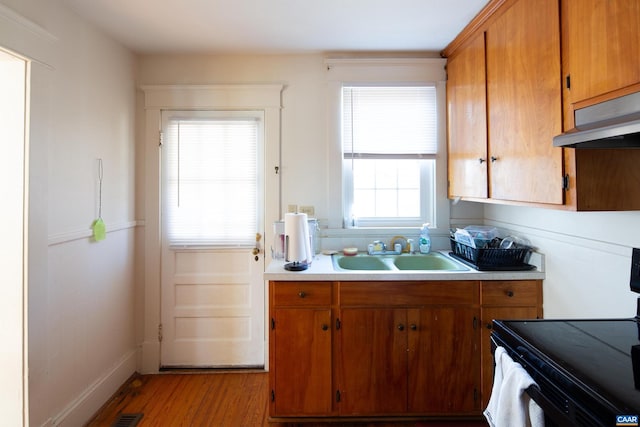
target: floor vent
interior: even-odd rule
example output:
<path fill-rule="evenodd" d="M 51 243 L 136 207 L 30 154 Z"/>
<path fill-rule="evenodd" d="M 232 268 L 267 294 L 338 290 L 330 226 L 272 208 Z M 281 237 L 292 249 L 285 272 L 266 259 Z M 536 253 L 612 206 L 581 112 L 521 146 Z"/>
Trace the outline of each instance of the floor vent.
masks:
<path fill-rule="evenodd" d="M 132 414 L 120 414 L 111 426 L 112 427 L 132 427 L 136 426 L 143 417 L 143 413 L 136 413 Z"/>

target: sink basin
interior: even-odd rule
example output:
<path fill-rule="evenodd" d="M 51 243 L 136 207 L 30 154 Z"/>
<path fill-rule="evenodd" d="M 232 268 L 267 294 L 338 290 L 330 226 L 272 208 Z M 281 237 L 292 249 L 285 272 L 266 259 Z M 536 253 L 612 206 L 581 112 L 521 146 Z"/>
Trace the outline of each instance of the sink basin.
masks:
<path fill-rule="evenodd" d="M 466 267 L 438 252 L 423 255 L 419 254 L 413 255 L 406 254 L 400 255 L 375 255 L 359 254 L 356 256 L 347 256 L 336 254 L 332 256 L 333 265 L 335 270 L 384 271 L 396 271 L 400 270 L 423 271 L 464 271 L 469 269 Z"/>
<path fill-rule="evenodd" d="M 468 269 L 455 261 L 451 260 L 439 253 L 431 253 L 426 255 L 415 255 L 397 256 L 394 261 L 394 265 L 400 270 L 435 270 L 458 271 L 468 270 Z"/>
<path fill-rule="evenodd" d="M 381 257 L 365 255 L 351 256 L 333 255 L 334 267 L 337 265 L 342 269 L 349 270 L 390 270 L 394 268 L 384 261 Z"/>

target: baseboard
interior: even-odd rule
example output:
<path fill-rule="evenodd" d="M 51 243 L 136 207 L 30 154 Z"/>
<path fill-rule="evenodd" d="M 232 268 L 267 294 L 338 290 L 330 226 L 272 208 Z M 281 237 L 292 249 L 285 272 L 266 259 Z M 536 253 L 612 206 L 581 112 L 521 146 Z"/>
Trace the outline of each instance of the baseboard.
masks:
<path fill-rule="evenodd" d="M 47 422 L 46 425 L 76 427 L 86 424 L 104 404 L 136 370 L 137 350 L 132 350 L 126 354 L 114 365 L 112 369 L 99 378 L 91 385 L 62 411 Z"/>

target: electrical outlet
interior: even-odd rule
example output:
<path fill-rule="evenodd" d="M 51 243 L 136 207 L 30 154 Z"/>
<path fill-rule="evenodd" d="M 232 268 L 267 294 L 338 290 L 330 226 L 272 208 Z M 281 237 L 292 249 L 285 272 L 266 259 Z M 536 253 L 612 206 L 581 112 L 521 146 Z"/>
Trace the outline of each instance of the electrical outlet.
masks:
<path fill-rule="evenodd" d="M 314 206 L 300 206 L 300 213 L 304 213 L 307 214 L 308 217 L 312 217 L 315 216 L 315 211 Z"/>
<path fill-rule="evenodd" d="M 630 285 L 632 290 L 636 292 L 640 293 L 640 248 L 633 248 L 632 253 L 631 265 L 630 280 Z"/>
<path fill-rule="evenodd" d="M 298 211 L 298 206 L 294 204 L 290 204 L 289 206 L 288 204 L 287 211 L 289 213 L 297 213 Z"/>

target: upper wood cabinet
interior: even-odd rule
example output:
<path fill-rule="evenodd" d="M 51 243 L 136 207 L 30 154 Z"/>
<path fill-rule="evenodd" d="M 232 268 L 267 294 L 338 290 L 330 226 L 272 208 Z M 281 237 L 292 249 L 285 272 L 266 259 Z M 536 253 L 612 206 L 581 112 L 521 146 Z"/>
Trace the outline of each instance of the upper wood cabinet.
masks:
<path fill-rule="evenodd" d="M 448 194 L 450 198 L 461 197 L 488 198 L 488 177 L 486 93 L 485 56 L 485 46 L 484 33 L 481 33 L 470 41 L 456 56 L 449 59 L 447 69 L 448 73 L 447 90 L 448 128 Z"/>
<path fill-rule="evenodd" d="M 604 150 L 561 148 L 553 147 L 553 136 L 574 128 L 573 111 L 577 109 L 640 90 L 640 0 L 492 0 L 441 54 L 448 58 L 447 111 L 448 115 L 449 197 L 469 200 L 531 205 L 583 211 L 640 210 L 640 150 Z"/>
<path fill-rule="evenodd" d="M 558 0 L 519 0 L 510 7 L 487 28 L 486 35 L 488 136 L 490 161 L 489 172 L 490 185 L 489 196 L 493 199 L 525 202 L 563 204 L 562 171 L 562 149 L 551 146 L 552 138 L 562 132 L 562 124 L 560 72 L 560 52 L 559 7 Z"/>
<path fill-rule="evenodd" d="M 640 82 L 640 0 L 562 0 L 563 62 L 565 113 L 565 129 L 573 128 L 573 111 L 575 104 L 583 101 L 587 104 L 603 101 L 599 97 L 603 96 L 608 98 L 619 96 L 616 92 Z M 640 90 L 637 86 L 632 91 Z"/>
<path fill-rule="evenodd" d="M 449 196 L 476 199 L 488 198 L 493 200 L 532 203 L 563 204 L 562 167 L 562 149 L 552 147 L 551 140 L 562 131 L 562 102 L 560 50 L 559 7 L 558 0 L 541 0 L 534 2 L 521 0 L 502 3 L 503 12 L 494 15 L 484 30 L 470 37 L 450 58 L 448 65 L 447 101 L 449 118 Z"/>

